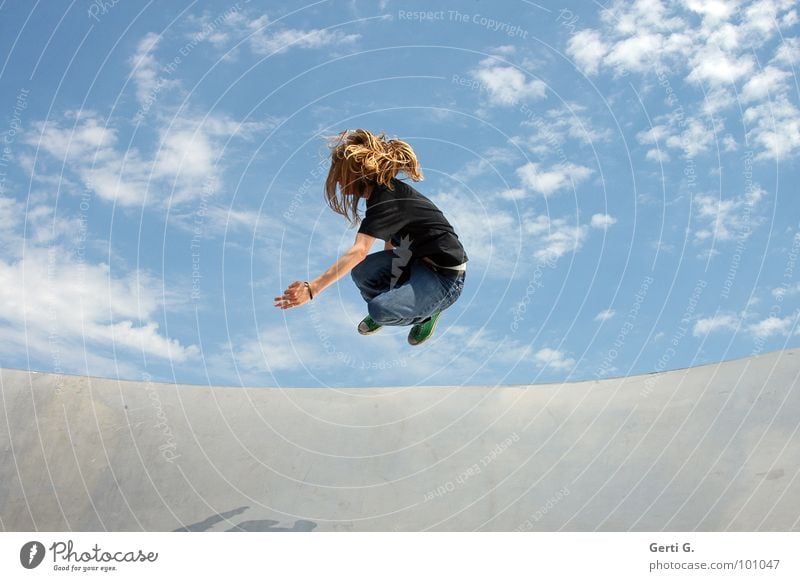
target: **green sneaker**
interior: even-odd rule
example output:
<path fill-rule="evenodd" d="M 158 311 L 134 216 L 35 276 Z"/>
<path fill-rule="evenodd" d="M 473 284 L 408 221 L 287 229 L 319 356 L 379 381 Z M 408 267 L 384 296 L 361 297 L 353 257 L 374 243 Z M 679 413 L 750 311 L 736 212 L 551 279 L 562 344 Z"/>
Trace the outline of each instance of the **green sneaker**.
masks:
<path fill-rule="evenodd" d="M 383 326 L 374 321 L 371 316 L 367 315 L 358 325 L 358 332 L 362 335 L 370 335 L 375 333 L 379 331 Z"/>
<path fill-rule="evenodd" d="M 441 312 L 436 312 L 425 321 L 414 325 L 408 335 L 408 341 L 410 345 L 416 346 L 424 342 L 432 336 L 439 319 Z"/>

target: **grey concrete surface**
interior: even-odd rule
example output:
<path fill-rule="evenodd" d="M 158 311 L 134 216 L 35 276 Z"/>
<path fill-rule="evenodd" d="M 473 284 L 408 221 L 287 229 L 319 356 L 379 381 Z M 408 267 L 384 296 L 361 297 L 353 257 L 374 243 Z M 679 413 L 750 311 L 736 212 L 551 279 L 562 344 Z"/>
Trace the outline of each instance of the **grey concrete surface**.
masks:
<path fill-rule="evenodd" d="M 573 383 L 523 386 L 378 388 L 360 389 L 234 388 L 146 383 L 1 369 L 0 375 L 0 531 L 317 531 L 710 530 L 800 530 L 800 350 L 787 350 L 750 358 L 651 375 Z"/>

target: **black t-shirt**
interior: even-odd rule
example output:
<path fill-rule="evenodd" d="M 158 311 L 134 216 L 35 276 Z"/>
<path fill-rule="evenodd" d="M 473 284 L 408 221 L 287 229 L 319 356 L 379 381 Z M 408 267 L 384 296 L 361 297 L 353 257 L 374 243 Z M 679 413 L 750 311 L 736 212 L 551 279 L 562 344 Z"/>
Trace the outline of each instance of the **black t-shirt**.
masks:
<path fill-rule="evenodd" d="M 427 257 L 440 266 L 455 266 L 466 262 L 468 257 L 452 226 L 434 203 L 408 184 L 392 177 L 393 191 L 384 186 L 379 185 L 374 188 L 366 203 L 366 213 L 357 231 L 386 241 L 392 240 L 395 246 L 409 247 L 414 258 Z"/>

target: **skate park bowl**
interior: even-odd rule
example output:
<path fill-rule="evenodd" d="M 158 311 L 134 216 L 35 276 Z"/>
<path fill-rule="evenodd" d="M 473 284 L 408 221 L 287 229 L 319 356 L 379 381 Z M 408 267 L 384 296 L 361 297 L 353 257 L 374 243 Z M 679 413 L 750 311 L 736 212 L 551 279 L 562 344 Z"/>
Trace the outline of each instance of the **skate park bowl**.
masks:
<path fill-rule="evenodd" d="M 654 374 L 567 383 L 520 386 L 446 386 L 390 388 L 236 388 L 129 381 L 0 369 L 0 531 L 653 531 L 800 531 L 800 350 L 796 349 Z"/>

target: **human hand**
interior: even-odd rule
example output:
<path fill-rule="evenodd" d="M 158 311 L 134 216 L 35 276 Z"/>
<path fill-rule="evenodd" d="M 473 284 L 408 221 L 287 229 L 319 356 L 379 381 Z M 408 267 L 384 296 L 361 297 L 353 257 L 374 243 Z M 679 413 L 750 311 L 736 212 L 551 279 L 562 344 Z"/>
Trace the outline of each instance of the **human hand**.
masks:
<path fill-rule="evenodd" d="M 284 291 L 283 295 L 274 299 L 274 306 L 283 310 L 303 305 L 311 300 L 311 291 L 310 287 L 307 283 L 300 281 L 295 281 Z"/>

